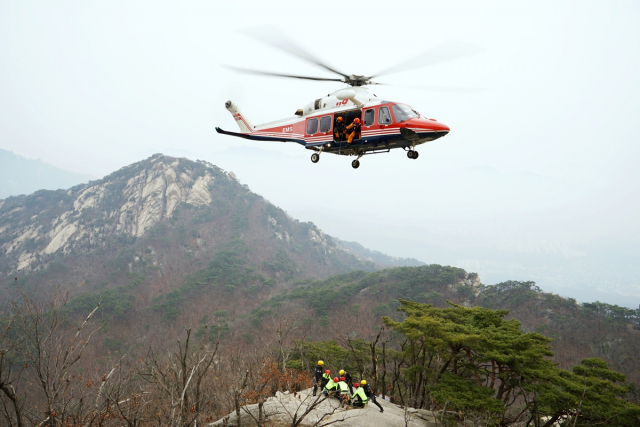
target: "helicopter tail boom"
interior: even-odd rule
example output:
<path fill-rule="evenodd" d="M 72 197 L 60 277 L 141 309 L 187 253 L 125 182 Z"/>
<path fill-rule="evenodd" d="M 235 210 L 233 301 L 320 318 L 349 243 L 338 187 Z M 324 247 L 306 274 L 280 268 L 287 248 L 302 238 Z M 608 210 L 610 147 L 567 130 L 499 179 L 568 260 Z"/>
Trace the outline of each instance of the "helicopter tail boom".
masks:
<path fill-rule="evenodd" d="M 243 115 L 237 106 L 231 101 L 227 101 L 225 104 L 226 109 L 231 113 L 239 127 L 242 133 L 253 133 L 255 128 L 251 122 L 245 117 Z"/>

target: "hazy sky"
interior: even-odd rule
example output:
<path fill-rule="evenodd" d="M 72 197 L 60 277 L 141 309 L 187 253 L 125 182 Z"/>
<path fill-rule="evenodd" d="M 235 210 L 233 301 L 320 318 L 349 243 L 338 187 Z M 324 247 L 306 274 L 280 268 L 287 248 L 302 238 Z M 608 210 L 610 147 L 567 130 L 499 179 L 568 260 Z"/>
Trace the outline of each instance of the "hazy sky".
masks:
<path fill-rule="evenodd" d="M 640 167 L 640 1 L 439 1 L 399 2 L 165 1 L 40 2 L 0 1 L 0 147 L 68 170 L 101 176 L 157 152 L 207 160 L 235 173 L 244 184 L 302 220 L 311 220 L 329 233 L 387 253 L 476 270 L 487 284 L 506 279 L 535 279 L 544 289 L 581 299 L 597 298 L 636 306 L 640 301 L 640 283 L 635 270 L 640 260 Z M 373 90 L 381 98 L 403 102 L 451 127 L 449 136 L 419 147 L 420 159 L 410 161 L 402 151 L 363 158 L 359 170 L 350 168 L 350 158 L 324 154 L 315 166 L 308 160 L 311 153 L 294 144 L 251 142 L 215 134 L 215 126 L 236 131 L 235 123 L 223 104 L 231 98 L 255 124 L 288 116 L 311 100 L 343 87 L 338 83 L 289 80 L 236 74 L 220 65 L 332 77 L 329 73 L 248 37 L 239 30 L 265 23 L 276 27 L 317 56 L 345 73 L 372 74 L 452 39 L 476 45 L 483 53 L 453 62 L 383 77 L 380 81 L 400 85 L 479 88 L 476 92 L 450 93 L 384 85 Z"/>

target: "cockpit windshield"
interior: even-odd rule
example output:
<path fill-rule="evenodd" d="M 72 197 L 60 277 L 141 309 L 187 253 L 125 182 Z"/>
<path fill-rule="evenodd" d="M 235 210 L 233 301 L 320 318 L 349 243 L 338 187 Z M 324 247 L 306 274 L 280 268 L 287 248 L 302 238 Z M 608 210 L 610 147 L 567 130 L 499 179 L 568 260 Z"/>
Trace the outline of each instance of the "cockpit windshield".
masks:
<path fill-rule="evenodd" d="M 418 118 L 419 114 L 413 110 L 408 106 L 404 104 L 394 104 L 392 107 L 395 118 L 397 123 L 398 123 L 414 118 Z"/>

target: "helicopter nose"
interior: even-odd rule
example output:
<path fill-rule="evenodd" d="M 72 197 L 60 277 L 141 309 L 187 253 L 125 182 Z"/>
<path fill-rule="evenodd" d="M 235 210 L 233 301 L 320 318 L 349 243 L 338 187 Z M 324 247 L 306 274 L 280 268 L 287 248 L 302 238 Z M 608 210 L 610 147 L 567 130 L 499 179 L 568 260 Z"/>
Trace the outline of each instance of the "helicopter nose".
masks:
<path fill-rule="evenodd" d="M 449 126 L 434 119 L 428 119 L 430 127 L 433 129 L 444 134 L 448 133 L 450 130 Z"/>
<path fill-rule="evenodd" d="M 448 134 L 450 130 L 449 126 L 434 119 L 426 119 L 424 123 L 425 127 L 426 128 L 437 133 L 437 138 L 444 136 Z"/>

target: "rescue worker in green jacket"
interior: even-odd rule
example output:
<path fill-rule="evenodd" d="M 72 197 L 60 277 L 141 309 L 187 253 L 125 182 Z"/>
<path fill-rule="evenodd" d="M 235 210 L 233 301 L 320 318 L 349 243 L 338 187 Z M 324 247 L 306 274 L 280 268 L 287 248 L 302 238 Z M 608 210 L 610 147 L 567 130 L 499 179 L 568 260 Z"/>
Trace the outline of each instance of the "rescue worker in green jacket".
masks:
<path fill-rule="evenodd" d="M 352 402 L 352 406 L 362 408 L 364 408 L 367 403 L 367 396 L 364 390 L 360 385 L 358 382 L 354 383 L 355 392 L 354 393 L 351 397 Z"/>
<path fill-rule="evenodd" d="M 324 395 L 329 395 L 337 397 L 338 392 L 339 388 L 338 389 L 339 377 L 335 377 L 329 381 L 326 385 L 323 391 Z"/>
<path fill-rule="evenodd" d="M 345 377 L 340 377 L 340 381 L 338 383 L 340 394 L 340 400 L 345 403 L 349 403 L 349 388 L 345 380 Z"/>
<path fill-rule="evenodd" d="M 329 381 L 331 380 L 330 371 L 331 370 L 326 370 L 324 374 L 322 375 L 321 384 L 321 389 L 325 389 L 324 388 Z"/>
<path fill-rule="evenodd" d="M 353 379 L 350 373 L 346 372 L 346 371 L 342 369 L 338 372 L 340 376 L 345 378 L 345 382 L 346 382 L 349 388 L 350 393 L 353 393 Z"/>

